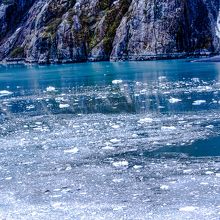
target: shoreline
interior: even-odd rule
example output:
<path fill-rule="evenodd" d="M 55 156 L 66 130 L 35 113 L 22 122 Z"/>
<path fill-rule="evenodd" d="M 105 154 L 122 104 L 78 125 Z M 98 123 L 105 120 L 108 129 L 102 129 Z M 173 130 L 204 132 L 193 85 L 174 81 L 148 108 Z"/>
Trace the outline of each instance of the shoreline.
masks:
<path fill-rule="evenodd" d="M 220 62 L 220 55 L 216 55 L 218 56 L 214 56 L 206 58 L 201 58 L 197 60 L 191 61 L 194 62 Z"/>
<path fill-rule="evenodd" d="M 153 61 L 170 60 L 193 59 L 189 62 L 220 62 L 220 55 L 206 55 L 208 54 L 202 55 L 190 55 L 188 56 L 184 54 L 180 55 L 175 54 L 171 55 L 163 56 L 165 55 L 157 56 L 152 56 L 148 55 L 144 56 L 143 55 L 134 57 L 132 58 L 131 56 L 127 58 L 117 59 L 110 59 L 106 60 L 96 59 L 91 59 L 75 61 L 71 61 L 67 60 L 59 61 L 41 62 L 35 61 L 25 61 L 27 60 L 21 58 L 17 59 L 5 59 L 0 61 L 0 65 L 61 65 L 65 64 L 86 63 L 107 62 L 140 62 Z"/>

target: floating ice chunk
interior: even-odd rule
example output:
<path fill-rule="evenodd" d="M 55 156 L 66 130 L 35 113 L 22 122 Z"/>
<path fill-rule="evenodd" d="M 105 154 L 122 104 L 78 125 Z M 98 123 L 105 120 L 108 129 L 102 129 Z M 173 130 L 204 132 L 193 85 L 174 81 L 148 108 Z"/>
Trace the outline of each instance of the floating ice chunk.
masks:
<path fill-rule="evenodd" d="M 25 108 L 28 110 L 30 110 L 35 108 L 35 105 L 30 105 Z"/>
<path fill-rule="evenodd" d="M 62 97 L 56 97 L 55 100 L 57 102 L 65 101 L 66 100 Z"/>
<path fill-rule="evenodd" d="M 118 206 L 114 208 L 113 207 L 113 211 L 119 211 L 124 209 L 126 207 L 124 206 Z"/>
<path fill-rule="evenodd" d="M 162 125 L 161 130 L 166 131 L 172 130 L 176 130 L 176 127 L 174 126 L 163 126 Z"/>
<path fill-rule="evenodd" d="M 58 198 L 62 197 L 62 195 L 52 195 L 53 198 Z"/>
<path fill-rule="evenodd" d="M 53 92 L 57 89 L 55 87 L 51 86 L 50 86 L 46 88 L 46 91 L 49 92 Z"/>
<path fill-rule="evenodd" d="M 101 149 L 105 150 L 115 150 L 115 147 L 111 146 L 106 146 Z"/>
<path fill-rule="evenodd" d="M 67 104 L 59 104 L 59 108 L 62 108 L 60 109 L 65 108 L 67 108 L 71 105 Z"/>
<path fill-rule="evenodd" d="M 75 154 L 79 152 L 79 149 L 77 147 L 73 147 L 75 148 L 64 150 L 65 155 L 66 154 Z"/>
<path fill-rule="evenodd" d="M 112 125 L 111 127 L 115 129 L 117 129 L 121 127 L 118 125 Z"/>
<path fill-rule="evenodd" d="M 110 142 L 113 143 L 118 143 L 122 140 L 118 139 L 114 138 L 115 139 L 111 139 Z"/>
<path fill-rule="evenodd" d="M 133 168 L 137 170 L 142 168 L 144 166 L 138 165 L 134 165 Z"/>
<path fill-rule="evenodd" d="M 139 82 L 134 83 L 138 86 L 143 85 L 141 84 L 143 83 Z"/>
<path fill-rule="evenodd" d="M 216 173 L 216 177 L 220 177 L 220 173 Z"/>
<path fill-rule="evenodd" d="M 196 83 L 199 83 L 200 81 L 200 79 L 198 78 L 192 78 L 192 81 Z"/>
<path fill-rule="evenodd" d="M 159 82 L 160 81 L 163 81 L 167 79 L 166 76 L 162 76 L 158 77 Z"/>
<path fill-rule="evenodd" d="M 172 104 L 174 104 L 182 101 L 183 100 L 179 99 L 171 97 L 168 101 Z"/>
<path fill-rule="evenodd" d="M 191 206 L 185 206 L 187 207 L 183 207 L 179 209 L 179 211 L 184 212 L 192 212 L 196 210 L 198 208 Z"/>
<path fill-rule="evenodd" d="M 207 103 L 206 102 L 206 100 L 197 100 L 193 102 L 192 105 L 199 105 Z"/>
<path fill-rule="evenodd" d="M 116 183 L 119 183 L 124 181 L 124 179 L 120 178 L 122 179 L 113 179 L 112 181 Z"/>
<path fill-rule="evenodd" d="M 166 107 L 162 106 L 158 106 L 158 109 L 164 109 Z"/>
<path fill-rule="evenodd" d="M 124 81 L 120 80 L 114 80 L 113 79 L 112 84 L 118 85 L 116 84 L 120 84 Z"/>
<path fill-rule="evenodd" d="M 201 182 L 200 185 L 209 185 L 209 183 L 205 182 Z"/>
<path fill-rule="evenodd" d="M 192 169 L 186 169 L 188 170 L 183 170 L 184 175 L 185 174 L 193 172 L 192 171 Z"/>
<path fill-rule="evenodd" d="M 143 95 L 147 93 L 147 89 L 143 89 L 140 91 L 141 92 L 139 93 Z"/>
<path fill-rule="evenodd" d="M 140 137 L 136 134 L 132 134 L 132 138 L 137 138 Z"/>
<path fill-rule="evenodd" d="M 151 118 L 145 118 L 141 119 L 137 122 L 141 124 L 148 123 L 152 123 L 153 121 L 153 119 Z"/>
<path fill-rule="evenodd" d="M 72 170 L 72 168 L 70 164 L 67 164 L 65 171 L 66 170 L 67 171 Z"/>
<path fill-rule="evenodd" d="M 169 188 L 170 187 L 166 185 L 162 185 L 161 184 L 160 189 L 164 190 L 168 190 Z"/>
<path fill-rule="evenodd" d="M 211 175 L 215 173 L 211 171 L 210 171 L 205 172 L 206 175 Z"/>
<path fill-rule="evenodd" d="M 3 90 L 1 91 L 0 92 L 0 97 L 4 96 L 8 96 L 13 94 L 14 93 L 7 90 Z"/>
<path fill-rule="evenodd" d="M 5 180 L 11 180 L 13 178 L 11 177 L 6 177 Z"/>
<path fill-rule="evenodd" d="M 128 161 L 116 161 L 118 162 L 114 162 L 111 164 L 115 167 L 127 167 L 129 165 Z"/>
<path fill-rule="evenodd" d="M 211 129 L 215 128 L 214 127 L 213 125 L 209 125 L 207 126 L 206 127 L 206 128 Z"/>
<path fill-rule="evenodd" d="M 60 209 L 62 205 L 62 203 L 58 202 L 54 203 L 50 205 L 55 209 Z"/>

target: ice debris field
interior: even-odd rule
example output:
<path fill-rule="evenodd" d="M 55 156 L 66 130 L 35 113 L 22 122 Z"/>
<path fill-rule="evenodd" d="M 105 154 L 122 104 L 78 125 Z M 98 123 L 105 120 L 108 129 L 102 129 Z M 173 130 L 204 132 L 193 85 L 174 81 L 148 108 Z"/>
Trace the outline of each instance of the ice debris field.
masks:
<path fill-rule="evenodd" d="M 220 83 L 215 79 L 205 81 L 196 76 L 186 79 L 171 81 L 165 76 L 160 76 L 150 83 L 137 80 L 122 79 L 118 77 L 113 78 L 107 85 L 99 85 L 55 86 L 52 82 L 40 88 L 24 89 L 20 84 L 10 87 L 10 83 L 0 91 L 0 219 L 141 219 L 179 219 L 203 219 L 216 220 L 220 218 L 220 137 Z"/>

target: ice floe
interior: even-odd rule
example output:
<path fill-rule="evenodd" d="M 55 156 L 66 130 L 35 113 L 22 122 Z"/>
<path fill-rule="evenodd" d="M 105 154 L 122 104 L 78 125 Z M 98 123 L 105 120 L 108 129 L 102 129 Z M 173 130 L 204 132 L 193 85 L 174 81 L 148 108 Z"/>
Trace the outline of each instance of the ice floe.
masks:
<path fill-rule="evenodd" d="M 179 211 L 184 212 L 194 212 L 197 208 L 198 207 L 190 206 L 185 206 L 187 207 L 183 207 L 179 209 Z"/>
<path fill-rule="evenodd" d="M 153 121 L 153 119 L 151 118 L 143 118 L 139 120 L 138 123 L 143 124 L 148 123 L 152 123 Z"/>
<path fill-rule="evenodd" d="M 71 106 L 68 104 L 59 104 L 59 108 L 61 108 L 62 109 L 63 108 L 67 108 Z"/>
<path fill-rule="evenodd" d="M 113 162 L 112 165 L 115 167 L 127 167 L 129 165 L 128 161 L 115 161 L 117 162 Z"/>
<path fill-rule="evenodd" d="M 207 103 L 206 102 L 206 100 L 197 100 L 195 101 L 191 104 L 196 106 L 199 105 Z"/>
<path fill-rule="evenodd" d="M 118 85 L 116 84 L 120 84 L 124 81 L 122 80 L 114 80 L 113 79 L 112 84 Z"/>
<path fill-rule="evenodd" d="M 12 95 L 13 93 L 13 92 L 6 90 L 1 90 L 0 93 L 0 97 Z"/>
<path fill-rule="evenodd" d="M 56 91 L 56 88 L 52 86 L 48 86 L 46 89 L 47 92 L 52 92 Z"/>
<path fill-rule="evenodd" d="M 69 154 L 75 154 L 79 152 L 79 149 L 77 147 L 73 147 L 75 148 L 72 148 L 64 150 L 64 153 Z"/>
<path fill-rule="evenodd" d="M 173 104 L 183 101 L 181 99 L 175 98 L 174 99 L 173 97 L 169 99 L 169 103 Z"/>

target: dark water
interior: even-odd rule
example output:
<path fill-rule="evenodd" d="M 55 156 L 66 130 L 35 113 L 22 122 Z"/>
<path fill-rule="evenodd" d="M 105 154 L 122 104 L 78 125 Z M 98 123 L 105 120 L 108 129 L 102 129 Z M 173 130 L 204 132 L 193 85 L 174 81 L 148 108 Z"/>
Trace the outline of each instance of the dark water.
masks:
<path fill-rule="evenodd" d="M 170 219 L 216 219 L 220 217 L 219 177 L 220 173 L 220 63 L 193 63 L 188 60 L 168 61 L 134 62 L 113 63 L 109 62 L 43 66 L 5 65 L 0 66 L 0 214 L 0 218 L 14 219 Z"/>
<path fill-rule="evenodd" d="M 164 153 L 177 153 L 181 154 L 182 153 L 192 157 L 219 157 L 220 155 L 220 137 L 213 137 L 215 138 L 211 138 L 204 140 L 199 140 L 194 143 L 190 145 L 183 146 L 165 147 L 155 151 L 154 154 L 155 155 L 161 155 Z"/>

